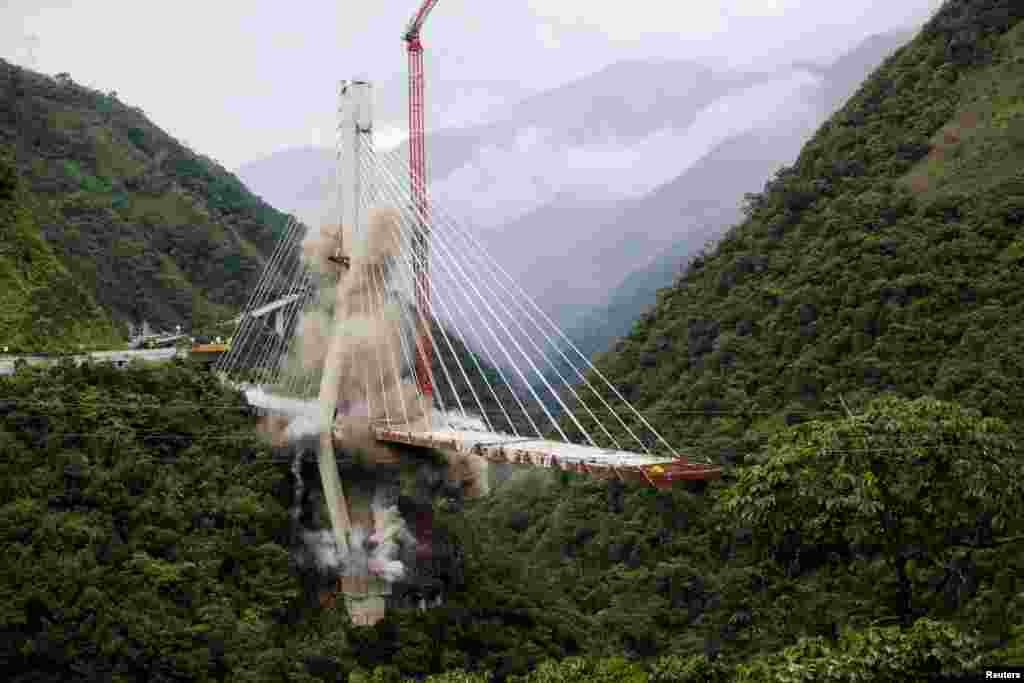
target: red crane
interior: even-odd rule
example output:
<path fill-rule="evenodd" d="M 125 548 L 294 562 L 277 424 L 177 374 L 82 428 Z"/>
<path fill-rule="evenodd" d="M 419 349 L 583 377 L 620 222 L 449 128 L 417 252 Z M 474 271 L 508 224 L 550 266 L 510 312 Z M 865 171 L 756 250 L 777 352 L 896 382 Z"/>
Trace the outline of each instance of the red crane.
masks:
<path fill-rule="evenodd" d="M 425 396 L 431 397 L 433 392 L 432 371 L 430 362 L 431 346 L 428 331 L 429 320 L 428 311 L 430 294 L 428 264 L 429 225 L 426 186 L 426 163 L 424 137 L 424 94 L 423 49 L 420 39 L 420 33 L 424 23 L 438 0 L 425 0 L 408 25 L 403 36 L 407 46 L 409 70 L 409 153 L 411 192 L 416 216 L 422 222 L 418 247 L 420 254 L 418 264 L 414 262 L 415 278 L 418 284 L 417 303 L 419 326 L 415 370 L 418 383 Z"/>

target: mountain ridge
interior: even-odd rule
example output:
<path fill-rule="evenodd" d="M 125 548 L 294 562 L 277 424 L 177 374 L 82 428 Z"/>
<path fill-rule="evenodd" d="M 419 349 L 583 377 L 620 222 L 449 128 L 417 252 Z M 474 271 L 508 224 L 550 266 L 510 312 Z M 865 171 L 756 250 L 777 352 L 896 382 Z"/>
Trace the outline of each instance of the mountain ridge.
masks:
<path fill-rule="evenodd" d="M 552 148 L 574 128 L 587 129 L 575 119 L 561 132 L 544 136 L 530 126 L 545 118 L 526 114 L 553 100 L 559 102 L 556 111 L 576 111 L 571 93 L 593 89 L 593 84 L 632 81 L 633 90 L 648 90 L 646 100 L 657 101 L 660 82 L 676 96 L 688 90 L 670 75 L 683 64 L 697 81 L 720 80 L 729 93 L 750 83 L 767 83 L 787 69 L 721 75 L 699 64 L 669 59 L 655 65 L 661 77 L 637 77 L 635 72 L 653 69 L 648 59 L 617 63 L 556 90 L 532 96 L 511 107 L 515 112 L 476 127 L 433 133 L 428 141 L 434 197 L 453 214 L 479 226 L 478 235 L 489 252 L 504 254 L 502 263 L 550 315 L 589 351 L 604 350 L 654 298 L 654 291 L 669 284 L 686 259 L 740 218 L 742 194 L 759 190 L 775 168 L 792 160 L 822 114 L 774 123 L 775 132 L 764 123 L 760 139 L 747 133 L 714 130 L 716 116 L 706 116 L 707 135 L 723 137 L 703 151 L 676 137 L 652 135 L 633 141 L 647 150 L 634 153 L 608 141 L 563 149 Z M 332 152 L 302 148 L 279 153 L 273 160 L 255 163 L 238 171 L 253 188 L 269 188 L 264 194 L 306 215 L 323 216 L 334 176 Z M 530 175 L 576 153 L 579 163 L 601 165 L 617 154 L 636 158 L 628 171 L 617 175 L 599 172 L 576 173 L 578 182 L 590 182 L 590 187 L 559 186 L 557 176 L 533 201 Z M 748 146 L 749 168 L 696 180 L 690 170 L 708 168 L 708 161 L 741 138 Z M 692 104 L 676 112 L 659 109 L 640 116 L 649 123 L 631 132 L 647 134 L 670 120 L 681 126 L 702 111 Z M 638 177 L 637 170 L 650 177 L 652 187 L 638 196 L 599 196 L 618 176 Z M 602 96 L 616 101 L 605 106 L 586 101 L 597 122 L 622 119 L 615 112 L 638 101 L 613 88 Z M 885 34 L 857 50 L 873 66 L 905 39 L 904 34 Z M 511 212 L 512 219 L 499 225 L 481 224 L 464 202 L 487 202 L 494 215 Z M 527 166 L 521 174 L 513 168 L 489 181 L 496 155 L 511 154 L 506 163 L 514 165 L 517 145 Z M 793 91 L 794 112 L 802 106 L 826 107 L 824 85 L 816 91 Z M 548 246 L 544 253 L 523 254 L 523 246 L 536 237 Z M 479 154 L 480 183 L 493 183 L 494 189 L 479 191 L 474 174 L 473 154 Z M 663 158 L 662 168 L 638 169 L 652 153 Z M 840 79 L 833 87 L 852 93 L 858 83 Z M 736 101 L 720 112 L 725 116 L 744 104 Z M 596 140 L 604 134 L 596 123 L 589 135 Z M 559 282 L 552 281 L 551 273 L 561 273 Z M 702 95 L 704 101 L 717 95 L 713 92 Z M 821 67 L 825 75 L 835 64 Z M 653 184 L 660 172 L 666 179 Z"/>
<path fill-rule="evenodd" d="M 176 324 L 195 327 L 229 316 L 243 304 L 288 218 L 251 194 L 238 179 L 214 161 L 191 150 L 153 124 L 141 110 L 120 102 L 114 92 L 104 93 L 76 84 L 68 73 L 50 77 L 0 60 L 0 144 L 9 150 L 43 236 L 66 269 L 120 326 L 145 322 L 170 329 Z"/>

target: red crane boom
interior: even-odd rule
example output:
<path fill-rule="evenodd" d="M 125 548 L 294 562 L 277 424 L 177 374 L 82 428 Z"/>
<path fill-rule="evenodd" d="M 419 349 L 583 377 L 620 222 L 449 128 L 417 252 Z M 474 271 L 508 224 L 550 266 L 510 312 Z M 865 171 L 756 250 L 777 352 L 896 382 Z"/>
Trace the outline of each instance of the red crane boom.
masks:
<path fill-rule="evenodd" d="M 438 0 L 425 0 L 406 28 L 403 38 L 407 45 L 409 72 L 409 153 L 411 192 L 416 216 L 422 222 L 418 247 L 420 258 L 414 262 L 415 278 L 418 285 L 416 294 L 419 326 L 416 348 L 415 372 L 420 389 L 429 399 L 433 393 L 432 371 L 430 361 L 432 351 L 428 331 L 429 320 L 428 313 L 430 294 L 428 263 L 429 232 L 428 205 L 426 190 L 426 163 L 424 137 L 424 95 L 423 50 L 420 33 L 424 23 Z"/>

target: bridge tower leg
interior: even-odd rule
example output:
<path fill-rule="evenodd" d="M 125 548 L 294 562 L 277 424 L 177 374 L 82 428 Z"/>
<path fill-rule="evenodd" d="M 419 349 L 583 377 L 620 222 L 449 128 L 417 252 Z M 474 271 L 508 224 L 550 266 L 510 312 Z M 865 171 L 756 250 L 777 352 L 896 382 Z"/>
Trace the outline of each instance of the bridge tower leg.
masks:
<path fill-rule="evenodd" d="M 280 338 L 284 338 L 285 332 L 285 321 L 284 306 L 274 312 L 274 328 Z"/>
<path fill-rule="evenodd" d="M 339 264 L 340 270 L 335 298 L 334 317 L 319 394 L 321 434 L 320 441 L 319 468 L 335 541 L 341 554 L 346 558 L 346 574 L 342 579 L 342 590 L 353 621 L 364 624 L 376 621 L 383 613 L 383 595 L 387 588 L 378 578 L 368 576 L 364 568 L 353 566 L 352 558 L 358 555 L 350 545 L 350 535 L 353 518 L 364 525 L 368 517 L 372 521 L 368 500 L 356 495 L 351 512 L 338 472 L 334 448 L 335 422 L 339 400 L 341 359 L 345 338 L 344 322 L 350 311 L 346 310 L 345 284 L 351 265 L 345 250 L 345 240 L 365 238 L 359 209 L 361 189 L 359 158 L 364 145 L 372 144 L 372 89 L 369 83 L 361 81 L 341 81 L 339 112 L 340 153 L 339 158 L 339 183 L 341 211 L 341 228 L 338 247 L 332 260 Z"/>

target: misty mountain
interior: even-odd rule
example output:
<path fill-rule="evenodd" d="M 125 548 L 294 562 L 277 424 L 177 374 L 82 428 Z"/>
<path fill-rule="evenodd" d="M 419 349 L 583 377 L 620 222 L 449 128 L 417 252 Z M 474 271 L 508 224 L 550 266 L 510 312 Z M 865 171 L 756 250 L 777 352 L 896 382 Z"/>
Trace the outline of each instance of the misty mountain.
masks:
<path fill-rule="evenodd" d="M 459 130 L 441 131 L 431 138 L 431 176 L 440 181 L 471 160 L 478 149 L 492 147 L 517 147 L 523 131 L 538 130 L 550 131 L 554 141 L 580 146 L 611 139 L 637 142 L 666 127 L 682 128 L 692 124 L 700 109 L 719 97 L 763 80 L 766 75 L 720 72 L 690 61 L 626 61 L 613 64 L 589 76 L 527 98 L 510 107 L 487 124 Z"/>
<path fill-rule="evenodd" d="M 780 118 L 810 118 L 816 123 L 833 110 L 880 61 L 910 36 L 906 33 L 890 33 L 869 38 L 829 67 L 803 64 L 770 72 L 748 73 L 717 70 L 691 61 L 623 61 L 554 89 L 520 98 L 526 91 L 504 83 L 450 83 L 435 77 L 429 84 L 427 128 L 448 122 L 485 119 L 485 123 L 430 131 L 428 142 L 428 173 L 435 199 L 469 222 L 482 227 L 496 227 L 555 201 L 559 195 L 602 201 L 641 196 L 670 181 L 728 137 L 759 127 L 774 127 Z M 335 181 L 335 152 L 331 149 L 307 147 L 284 150 L 244 165 L 236 171 L 244 183 L 272 205 L 288 210 L 316 225 L 331 211 L 330 191 Z M 377 88 L 376 97 L 380 111 L 393 111 L 405 94 L 405 82 L 398 78 Z M 452 110 L 459 92 L 473 94 L 467 100 L 492 102 L 480 111 Z M 397 150 L 404 159 L 408 152 L 404 144 Z"/>
<path fill-rule="evenodd" d="M 327 149 L 309 146 L 285 149 L 261 160 L 244 165 L 236 173 L 243 183 L 270 205 L 277 207 L 290 207 L 286 210 L 297 216 L 309 225 L 318 225 L 336 177 L 336 151 Z"/>
<path fill-rule="evenodd" d="M 676 131 L 683 131 L 699 121 L 700 114 L 719 99 L 757 85 L 787 79 L 788 73 L 745 74 L 717 71 L 689 61 L 630 61 L 616 63 L 594 74 L 503 107 L 493 107 L 488 123 L 431 132 L 428 141 L 428 173 L 436 199 L 475 224 L 497 225 L 551 202 L 559 193 L 572 189 L 592 197 L 613 198 L 641 194 L 674 177 L 686 164 L 663 153 Z M 239 177 L 270 204 L 288 209 L 314 225 L 329 211 L 330 189 L 334 183 L 335 151 L 310 147 L 284 150 L 238 168 Z M 608 181 L 609 171 L 621 177 L 625 167 L 642 164 L 647 172 L 628 174 L 643 179 L 617 189 Z M 429 111 L 427 124 L 441 117 L 434 111 Z M 405 158 L 408 150 L 403 144 L 398 151 Z M 690 163 L 701 156 L 691 153 Z M 632 158 L 623 154 L 632 149 Z"/>
<path fill-rule="evenodd" d="M 735 222 L 740 215 L 736 192 L 756 191 L 786 157 L 795 154 L 806 129 L 791 131 L 778 130 L 740 135 L 721 144 L 678 177 L 641 199 L 612 202 L 587 202 L 574 197 L 563 197 L 484 236 L 487 248 L 502 257 L 505 268 L 555 317 L 566 323 L 580 313 L 607 300 L 608 292 L 621 283 L 623 275 L 648 266 L 653 255 L 670 249 L 681 240 L 692 242 L 694 237 L 707 232 L 710 240 L 719 225 Z M 520 260 L 515 258 L 526 246 L 527 251 Z"/>
<path fill-rule="evenodd" d="M 646 198 L 628 203 L 624 211 L 614 213 L 605 229 L 613 234 L 623 229 L 633 234 L 645 227 L 656 230 L 646 234 L 643 241 L 630 241 L 623 246 L 623 265 L 642 260 L 654 245 L 655 257 L 628 271 L 610 270 L 603 276 L 607 286 L 598 293 L 602 300 L 593 305 L 566 303 L 562 297 L 553 304 L 549 293 L 538 291 L 537 295 L 561 321 L 568 336 L 588 355 L 606 349 L 613 339 L 627 332 L 635 319 L 655 301 L 657 291 L 673 282 L 684 263 L 742 218 L 741 199 L 745 193 L 759 191 L 765 180 L 798 152 L 801 142 L 810 132 L 805 128 L 792 130 L 756 131 L 731 138 L 717 147 L 686 172 Z"/>
<path fill-rule="evenodd" d="M 429 109 L 426 124 L 428 131 L 470 127 L 501 118 L 499 112 L 510 104 L 521 101 L 536 93 L 538 89 L 528 82 L 490 79 L 450 79 L 441 70 L 441 65 L 435 64 L 428 59 L 424 65 L 426 86 L 428 90 Z M 377 125 L 403 127 L 407 126 L 408 106 L 408 76 L 404 71 L 385 81 L 374 84 L 374 113 Z"/>
<path fill-rule="evenodd" d="M 515 106 L 506 119 L 479 129 L 438 134 L 430 140 L 432 194 L 437 202 L 484 231 L 507 223 L 556 200 L 561 195 L 588 202 L 618 200 L 643 196 L 675 177 L 711 149 L 716 142 L 754 126 L 775 122 L 762 120 L 765 113 L 785 107 L 794 118 L 806 115 L 800 109 L 815 106 L 808 96 L 817 79 L 807 72 L 789 70 L 753 74 L 716 71 L 690 62 L 622 62 L 575 83 L 535 96 Z"/>
<path fill-rule="evenodd" d="M 843 55 L 823 71 L 822 75 L 825 80 L 825 86 L 822 91 L 822 97 L 826 110 L 830 114 L 842 106 L 851 95 L 877 67 L 900 47 L 909 42 L 915 35 L 909 31 L 894 31 L 870 36 L 849 52 Z"/>
<path fill-rule="evenodd" d="M 744 194 L 759 191 L 776 170 L 793 161 L 816 127 L 857 89 L 864 78 L 913 35 L 899 32 L 871 37 L 829 66 L 816 71 L 825 80 L 809 95 L 815 103 L 814 116 L 802 119 L 786 117 L 784 110 L 778 110 L 777 124 L 741 133 L 722 142 L 681 175 L 645 197 L 608 208 L 607 220 L 593 221 L 592 211 L 579 211 L 574 215 L 553 204 L 529 217 L 527 233 L 546 235 L 578 225 L 574 260 L 557 260 L 540 253 L 522 256 L 523 273 L 558 272 L 562 282 L 547 283 L 534 277 L 521 280 L 530 292 L 561 325 L 586 354 L 606 350 L 614 338 L 626 333 L 634 320 L 655 302 L 657 291 L 672 284 L 685 263 L 742 218 L 741 207 Z M 484 237 L 506 247 L 502 254 L 506 261 L 514 261 L 513 238 L 491 236 L 524 228 L 522 220 Z M 612 269 L 605 259 L 590 255 L 607 249 L 616 244 L 618 264 L 628 268 Z M 595 272 L 607 286 L 604 290 L 593 284 Z M 617 237 L 634 235 L 646 231 L 640 238 L 623 240 Z M 566 287 L 564 282 L 575 282 L 575 287 Z M 596 228 L 588 233 L 587 223 Z"/>

